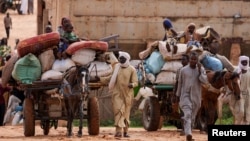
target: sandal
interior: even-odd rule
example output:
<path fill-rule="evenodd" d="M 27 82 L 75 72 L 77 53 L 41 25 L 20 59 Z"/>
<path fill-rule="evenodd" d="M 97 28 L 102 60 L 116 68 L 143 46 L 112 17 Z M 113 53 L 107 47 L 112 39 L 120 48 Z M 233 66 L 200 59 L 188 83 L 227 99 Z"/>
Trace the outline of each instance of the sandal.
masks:
<path fill-rule="evenodd" d="M 121 136 L 122 138 L 122 134 L 119 132 L 117 132 L 114 137 L 120 138 Z"/>
<path fill-rule="evenodd" d="M 123 135 L 123 137 L 129 138 L 130 137 L 127 133 L 126 131 Z"/>

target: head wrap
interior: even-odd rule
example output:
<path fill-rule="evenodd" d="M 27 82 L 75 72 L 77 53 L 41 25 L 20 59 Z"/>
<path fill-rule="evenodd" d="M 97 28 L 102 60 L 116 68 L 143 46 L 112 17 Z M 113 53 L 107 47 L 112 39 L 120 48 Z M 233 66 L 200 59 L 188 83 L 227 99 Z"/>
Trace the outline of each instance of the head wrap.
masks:
<path fill-rule="evenodd" d="M 127 52 L 119 51 L 119 57 L 123 56 L 124 57 L 127 59 L 125 63 L 120 65 L 122 66 L 120 67 L 128 67 L 130 64 L 130 56 Z"/>
<path fill-rule="evenodd" d="M 129 66 L 130 64 L 130 56 L 127 52 L 119 51 L 119 57 L 123 56 L 124 57 L 127 59 L 125 63 L 124 64 L 118 63 L 115 65 L 114 70 L 109 83 L 109 88 L 110 92 L 112 91 L 116 82 L 117 77 L 119 70 L 121 67 L 125 68 Z"/>
<path fill-rule="evenodd" d="M 247 70 L 249 66 L 249 57 L 247 56 L 243 56 L 245 55 L 239 57 L 239 65 L 240 71 L 243 70 Z M 244 67 L 241 63 L 241 61 L 243 61 L 246 60 L 247 61 L 247 65 L 245 66 Z"/>
<path fill-rule="evenodd" d="M 196 26 L 195 23 L 189 23 L 186 28 L 186 32 L 190 31 L 189 30 L 189 27 L 194 26 L 195 27 L 194 32 L 196 30 Z"/>
<path fill-rule="evenodd" d="M 186 43 L 192 39 L 193 40 L 198 40 L 199 38 L 197 33 L 196 32 L 196 27 L 195 23 L 190 23 L 186 26 L 185 33 L 185 41 L 186 39 L 185 43 Z M 195 27 L 194 31 L 192 35 L 190 35 L 189 28 L 190 26 L 194 26 Z"/>
<path fill-rule="evenodd" d="M 163 21 L 163 25 L 165 29 L 168 28 L 172 28 L 172 26 L 173 28 L 172 23 L 170 19 L 166 19 Z"/>

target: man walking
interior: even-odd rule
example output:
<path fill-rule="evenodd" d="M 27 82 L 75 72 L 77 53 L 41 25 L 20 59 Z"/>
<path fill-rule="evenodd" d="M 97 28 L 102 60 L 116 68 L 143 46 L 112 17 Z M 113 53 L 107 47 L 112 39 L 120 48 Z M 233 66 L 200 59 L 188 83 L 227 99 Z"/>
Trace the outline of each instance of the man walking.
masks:
<path fill-rule="evenodd" d="M 198 111 L 201 106 L 201 85 L 204 84 L 209 84 L 206 74 L 205 69 L 198 62 L 198 54 L 195 52 L 191 52 L 189 64 L 181 68 L 178 80 L 178 85 L 176 95 L 181 98 L 180 99 L 179 105 L 184 114 L 182 117 L 183 120 L 184 130 L 186 137 L 186 141 L 193 141 L 192 134 L 192 125 L 194 124 L 196 115 Z"/>
<path fill-rule="evenodd" d="M 236 107 L 235 107 L 237 114 L 237 116 L 235 116 L 235 124 L 239 124 L 248 125 L 250 124 L 250 87 L 250 72 L 249 61 L 249 57 L 244 55 L 243 55 L 239 57 L 239 62 L 238 67 L 236 70 L 236 72 L 240 73 L 240 81 L 241 97 L 240 101 L 236 104 L 238 106 Z"/>
<path fill-rule="evenodd" d="M 8 12 L 4 18 L 4 24 L 6 32 L 7 38 L 7 40 L 8 38 L 9 40 L 10 30 L 12 27 L 12 20 Z"/>
<path fill-rule="evenodd" d="M 131 109 L 134 96 L 134 87 L 138 86 L 138 80 L 136 72 L 136 69 L 131 65 L 130 64 L 130 55 L 126 52 L 121 51 L 120 50 L 118 59 L 119 63 L 116 64 L 113 73 L 111 77 L 105 77 L 97 78 L 102 81 L 100 82 L 105 82 L 103 83 L 109 82 L 109 89 L 112 94 L 112 99 L 114 118 L 115 123 L 114 124 L 116 128 L 115 127 L 116 134 L 115 132 L 115 137 L 122 137 L 122 131 L 123 133 L 123 137 L 127 138 L 131 136 L 128 135 L 128 130 L 130 123 L 130 111 Z"/>

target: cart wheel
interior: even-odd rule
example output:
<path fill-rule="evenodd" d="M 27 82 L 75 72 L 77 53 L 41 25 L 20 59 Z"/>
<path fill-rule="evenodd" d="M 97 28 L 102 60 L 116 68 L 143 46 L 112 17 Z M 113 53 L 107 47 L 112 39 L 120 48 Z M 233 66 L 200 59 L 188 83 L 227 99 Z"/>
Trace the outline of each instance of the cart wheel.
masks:
<path fill-rule="evenodd" d="M 145 104 L 143 109 L 143 113 L 142 117 L 144 129 L 148 131 L 155 131 L 159 128 L 160 114 L 160 105 L 158 99 L 155 97 L 151 96 L 146 99 Z"/>
<path fill-rule="evenodd" d="M 91 97 L 93 98 L 89 98 L 88 105 L 88 110 L 87 108 L 88 114 L 88 119 L 87 117 L 88 124 L 87 122 L 88 126 L 88 131 L 89 135 L 98 135 L 99 133 L 100 124 L 99 109 L 99 105 L 98 101 L 96 97 Z"/>
<path fill-rule="evenodd" d="M 42 122 L 44 122 L 43 125 L 44 123 L 43 127 L 43 131 L 44 135 L 48 135 L 49 134 L 50 126 L 50 120 L 46 120 Z"/>
<path fill-rule="evenodd" d="M 25 98 L 24 103 L 24 110 L 23 108 L 24 115 L 23 113 L 24 117 L 24 134 L 26 137 L 29 136 L 34 136 L 35 134 L 35 122 L 34 107 L 33 100 L 29 98 Z"/>

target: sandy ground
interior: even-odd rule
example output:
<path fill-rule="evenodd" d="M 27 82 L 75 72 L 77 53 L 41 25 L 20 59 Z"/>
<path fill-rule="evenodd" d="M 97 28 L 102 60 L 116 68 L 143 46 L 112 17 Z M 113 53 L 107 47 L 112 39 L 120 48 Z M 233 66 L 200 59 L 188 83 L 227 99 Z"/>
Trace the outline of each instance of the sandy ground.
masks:
<path fill-rule="evenodd" d="M 32 15 L 19 15 L 16 11 L 9 9 L 8 11 L 10 14 L 11 19 L 12 17 L 12 28 L 10 31 L 10 37 L 8 41 L 8 45 L 10 45 L 13 49 L 15 46 L 15 39 L 20 39 L 20 41 L 27 38 L 37 35 L 37 30 L 36 19 L 37 21 L 36 12 L 36 7 L 34 11 L 35 13 Z M 0 25 L 0 39 L 4 38 L 2 37 L 7 37 L 4 26 L 3 21 L 4 18 L 6 14 L 4 14 L 0 13 L 0 20 L 1 18 Z M 35 1 L 36 3 L 36 0 Z"/>
<path fill-rule="evenodd" d="M 76 136 L 69 138 L 66 135 L 66 127 L 59 126 L 56 130 L 52 127 L 48 136 L 43 135 L 43 131 L 40 126 L 36 126 L 35 131 L 35 137 L 25 137 L 23 133 L 23 125 L 15 126 L 8 126 L 10 125 L 0 127 L 0 141 L 24 141 L 22 140 L 32 141 L 36 140 L 43 141 L 52 141 L 56 140 L 63 141 L 73 141 L 90 140 L 94 141 L 107 140 L 118 140 L 141 141 L 185 141 L 185 136 L 179 136 L 179 132 L 175 129 L 164 128 L 158 131 L 152 132 L 148 132 L 142 128 L 130 128 L 129 130 L 130 138 L 126 138 L 116 139 L 113 136 L 115 127 L 100 127 L 100 134 L 97 136 L 89 136 L 87 132 L 86 126 L 83 130 L 83 137 L 79 138 Z M 37 35 L 36 14 L 36 10 L 34 15 L 18 15 L 17 11 L 8 10 L 13 21 L 13 27 L 10 32 L 10 38 L 8 44 L 13 48 L 15 45 L 15 39 L 19 38 L 21 40 Z M 193 131 L 193 136 L 196 141 L 207 141 L 207 135 L 201 134 L 197 131 Z M 3 22 L 0 22 L 0 38 L 6 37 L 5 28 L 4 30 Z M 74 135 L 76 135 L 78 127 L 74 127 Z M 1 21 L 6 14 L 0 14 Z M 35 0 L 35 5 L 37 1 Z"/>
<path fill-rule="evenodd" d="M 33 141 L 37 140 L 42 141 L 57 141 L 55 140 L 62 141 L 78 141 L 89 140 L 94 141 L 111 140 L 109 141 L 116 140 L 141 141 L 185 141 L 185 136 L 180 136 L 178 131 L 176 129 L 164 128 L 160 130 L 152 132 L 148 132 L 142 128 L 130 128 L 129 130 L 130 138 L 114 138 L 114 129 L 116 128 L 110 127 L 101 127 L 100 130 L 100 134 L 96 136 L 90 136 L 89 137 L 88 132 L 86 127 L 84 127 L 83 132 L 83 136 L 80 138 L 76 136 L 77 134 L 78 128 L 74 126 L 73 133 L 74 131 L 74 136 L 70 138 L 66 136 L 66 127 L 58 127 L 57 129 L 51 128 L 48 136 L 43 135 L 43 131 L 40 126 L 36 126 L 35 131 L 35 136 L 33 137 L 25 137 L 23 134 L 23 127 L 21 126 L 3 126 L 5 127 L 0 127 L 0 141 L 9 141 L 7 140 L 16 141 Z M 193 131 L 193 136 L 195 140 L 196 141 L 207 141 L 207 135 L 201 134 L 197 131 Z"/>

